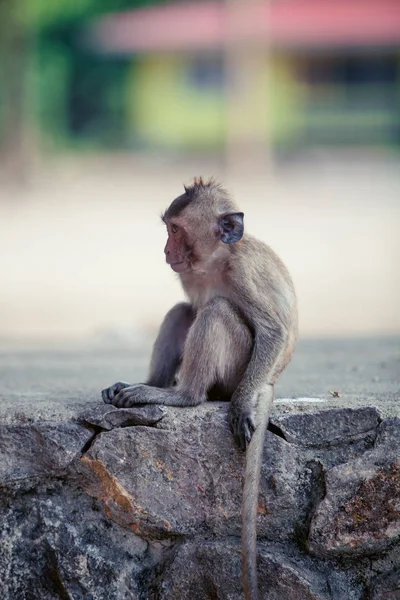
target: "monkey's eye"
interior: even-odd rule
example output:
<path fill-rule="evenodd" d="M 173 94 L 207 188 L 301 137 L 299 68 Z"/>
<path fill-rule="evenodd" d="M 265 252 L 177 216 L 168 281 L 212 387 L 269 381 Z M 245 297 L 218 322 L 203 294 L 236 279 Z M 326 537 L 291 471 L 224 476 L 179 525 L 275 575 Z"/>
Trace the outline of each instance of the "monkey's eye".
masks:
<path fill-rule="evenodd" d="M 178 226 L 175 224 L 171 224 L 171 229 L 172 233 L 177 233 L 178 231 Z"/>

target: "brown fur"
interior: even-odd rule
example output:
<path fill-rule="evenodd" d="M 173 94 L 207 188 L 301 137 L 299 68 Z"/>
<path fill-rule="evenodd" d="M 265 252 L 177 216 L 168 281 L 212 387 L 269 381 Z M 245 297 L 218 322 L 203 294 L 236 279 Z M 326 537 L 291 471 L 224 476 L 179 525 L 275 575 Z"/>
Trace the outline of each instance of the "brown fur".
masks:
<path fill-rule="evenodd" d="M 190 302 L 177 305 L 166 315 L 155 343 L 147 385 L 131 385 L 120 382 L 103 391 L 104 400 L 120 407 L 146 403 L 185 406 L 198 405 L 216 394 L 230 400 L 230 425 L 236 441 L 240 447 L 247 450 L 242 515 L 243 577 L 246 600 L 256 600 L 258 596 L 256 565 L 256 526 L 258 489 L 264 438 L 274 394 L 273 385 L 291 357 L 297 337 L 297 309 L 295 292 L 287 269 L 270 247 L 243 232 L 243 215 L 225 190 L 216 182 L 196 178 L 191 186 L 185 187 L 185 193 L 174 200 L 162 217 L 168 229 L 168 240 L 165 249 L 167 263 L 179 274 L 183 288 Z"/>

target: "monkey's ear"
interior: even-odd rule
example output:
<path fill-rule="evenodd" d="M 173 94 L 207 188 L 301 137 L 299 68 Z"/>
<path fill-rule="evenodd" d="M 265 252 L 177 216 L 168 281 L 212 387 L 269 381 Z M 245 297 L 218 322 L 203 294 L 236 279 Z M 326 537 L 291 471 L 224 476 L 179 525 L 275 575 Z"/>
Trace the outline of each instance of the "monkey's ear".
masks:
<path fill-rule="evenodd" d="M 220 216 L 218 224 L 221 235 L 221 240 L 225 243 L 233 243 L 237 242 L 242 238 L 244 231 L 244 213 L 240 212 L 235 213 L 228 213 Z"/>

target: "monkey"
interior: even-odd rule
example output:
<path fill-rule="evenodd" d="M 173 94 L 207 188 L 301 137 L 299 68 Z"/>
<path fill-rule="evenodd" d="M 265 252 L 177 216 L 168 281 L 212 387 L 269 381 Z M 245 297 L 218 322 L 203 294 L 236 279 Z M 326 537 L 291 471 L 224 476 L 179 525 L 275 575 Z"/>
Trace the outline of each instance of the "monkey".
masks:
<path fill-rule="evenodd" d="M 102 392 L 103 400 L 117 407 L 128 407 L 139 404 L 157 404 L 186 407 L 199 405 L 209 399 L 218 398 L 229 400 L 229 425 L 238 447 L 247 452 L 242 505 L 242 574 L 246 600 L 258 600 L 256 529 L 260 473 L 265 434 L 274 397 L 274 384 L 291 358 L 297 338 L 297 301 L 293 283 L 286 267 L 270 247 L 244 232 L 244 213 L 240 211 L 227 191 L 214 179 L 195 178 L 191 186 L 184 186 L 184 193 L 175 199 L 161 217 L 167 228 L 167 242 L 164 249 L 166 262 L 179 277 L 188 301 L 177 304 L 165 316 L 153 348 L 148 379 L 145 384 L 116 383 Z"/>

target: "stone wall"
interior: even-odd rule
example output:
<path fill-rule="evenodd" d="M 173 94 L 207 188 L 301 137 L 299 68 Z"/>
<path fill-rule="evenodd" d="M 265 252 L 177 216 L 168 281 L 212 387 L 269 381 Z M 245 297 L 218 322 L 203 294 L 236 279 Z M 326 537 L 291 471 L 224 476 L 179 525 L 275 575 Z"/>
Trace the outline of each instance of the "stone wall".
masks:
<path fill-rule="evenodd" d="M 0 424 L 0 598 L 7 600 L 122 600 L 135 599 L 180 600 L 238 600 L 243 598 L 240 568 L 240 511 L 244 456 L 234 445 L 227 424 L 227 408 L 225 404 L 210 403 L 197 409 L 180 409 L 152 407 L 119 410 L 107 405 L 94 406 L 74 420 L 32 422 L 17 414 L 13 422 Z M 392 600 L 400 598 L 400 463 L 399 458 L 400 418 L 381 418 L 377 408 L 365 407 L 289 413 L 276 409 L 266 436 L 259 507 L 259 580 L 262 600 Z"/>

